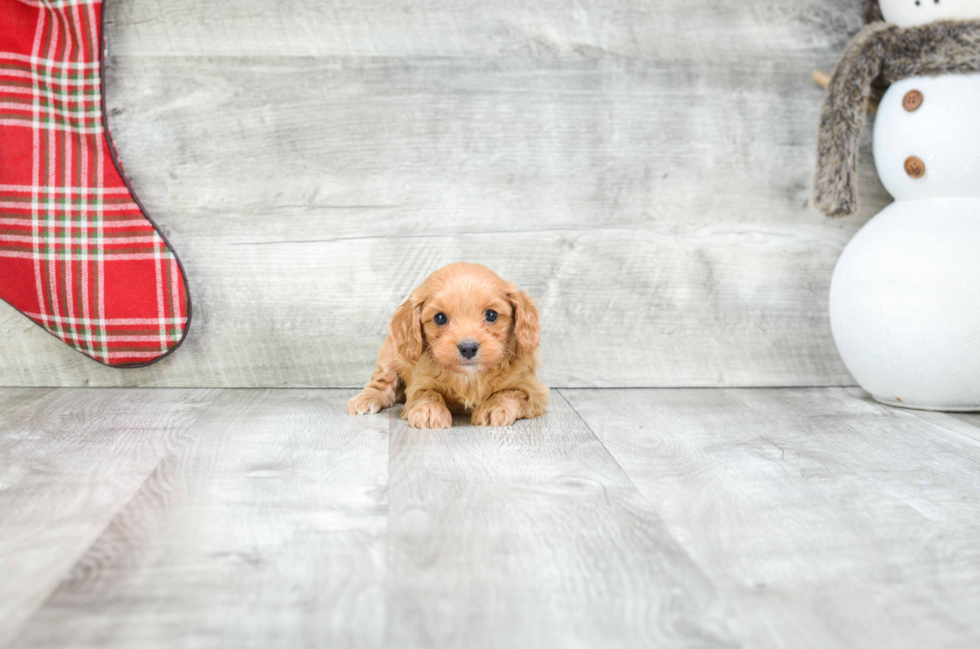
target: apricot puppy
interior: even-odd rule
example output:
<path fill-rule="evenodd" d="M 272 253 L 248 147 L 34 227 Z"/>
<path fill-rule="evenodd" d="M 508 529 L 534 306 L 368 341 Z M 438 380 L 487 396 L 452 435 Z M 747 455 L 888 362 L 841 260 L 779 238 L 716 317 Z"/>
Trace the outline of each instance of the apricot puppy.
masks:
<path fill-rule="evenodd" d="M 484 266 L 457 262 L 436 271 L 426 279 L 396 311 L 390 325 L 390 333 L 382 345 L 374 373 L 360 394 L 350 400 L 347 407 L 348 414 L 376 413 L 404 400 L 403 416 L 412 427 L 431 429 L 450 428 L 453 413 L 471 413 L 471 423 L 481 426 L 509 426 L 518 419 L 537 417 L 546 411 L 549 391 L 536 377 L 537 353 L 540 337 L 538 313 L 531 298 Z"/>

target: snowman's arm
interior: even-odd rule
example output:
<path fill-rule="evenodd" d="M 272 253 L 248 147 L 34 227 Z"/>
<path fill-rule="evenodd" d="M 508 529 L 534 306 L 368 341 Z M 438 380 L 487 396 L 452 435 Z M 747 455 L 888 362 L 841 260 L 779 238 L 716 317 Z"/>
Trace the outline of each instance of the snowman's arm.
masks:
<path fill-rule="evenodd" d="M 886 51 L 883 34 L 896 28 L 883 22 L 866 26 L 850 43 L 829 82 L 828 93 L 822 108 L 818 138 L 818 157 L 814 191 L 814 205 L 827 216 L 840 217 L 854 214 L 858 209 L 856 176 L 860 133 L 864 125 L 872 93 L 873 82 L 880 74 L 885 61 Z"/>
<path fill-rule="evenodd" d="M 812 74 L 812 78 L 815 83 L 822 88 L 828 89 L 832 78 L 830 74 L 818 69 L 815 69 Z M 874 99 L 870 99 L 868 105 L 868 112 L 873 114 L 878 112 L 879 102 Z"/>

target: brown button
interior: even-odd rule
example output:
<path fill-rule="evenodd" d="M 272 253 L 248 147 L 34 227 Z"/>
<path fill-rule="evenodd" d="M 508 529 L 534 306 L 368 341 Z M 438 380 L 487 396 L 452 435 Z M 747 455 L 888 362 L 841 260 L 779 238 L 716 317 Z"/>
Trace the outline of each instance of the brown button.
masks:
<path fill-rule="evenodd" d="M 915 156 L 911 156 L 905 161 L 904 168 L 908 175 L 914 179 L 922 178 L 926 171 L 925 163 L 919 158 Z"/>
<path fill-rule="evenodd" d="M 903 97 L 903 106 L 908 112 L 912 112 L 918 109 L 921 105 L 923 101 L 923 94 L 917 90 L 911 90 Z"/>

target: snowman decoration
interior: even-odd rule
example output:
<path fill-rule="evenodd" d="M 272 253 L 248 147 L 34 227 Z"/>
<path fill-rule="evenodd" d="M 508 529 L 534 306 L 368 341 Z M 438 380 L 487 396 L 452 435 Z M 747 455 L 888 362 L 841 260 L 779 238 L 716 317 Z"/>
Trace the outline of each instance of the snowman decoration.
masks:
<path fill-rule="evenodd" d="M 830 290 L 830 313 L 833 336 L 846 366 L 861 386 L 880 402 L 903 407 L 942 410 L 980 410 L 980 0 L 866 0 L 866 26 L 849 45 L 831 80 L 821 116 L 814 204 L 828 216 L 844 216 L 856 212 L 856 175 L 859 136 L 870 104 L 879 95 L 873 145 L 875 164 L 883 185 L 896 200 L 864 226 L 845 249 L 835 269 Z"/>

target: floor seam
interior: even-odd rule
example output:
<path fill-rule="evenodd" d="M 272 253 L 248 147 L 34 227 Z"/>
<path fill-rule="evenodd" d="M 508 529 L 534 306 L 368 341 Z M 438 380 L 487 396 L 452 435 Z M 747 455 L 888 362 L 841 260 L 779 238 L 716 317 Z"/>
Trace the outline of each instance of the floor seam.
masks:
<path fill-rule="evenodd" d="M 391 523 L 392 505 L 391 501 L 392 451 L 393 436 L 392 431 L 392 420 L 395 408 L 391 407 L 386 410 L 388 451 L 387 455 L 386 502 L 384 559 L 385 563 L 384 568 L 385 573 L 384 586 L 384 630 L 381 641 L 381 648 L 390 647 L 392 586 L 392 562 Z"/>
<path fill-rule="evenodd" d="M 612 461 L 619 469 L 630 485 L 644 501 L 653 507 L 653 504 L 639 488 L 625 469 L 588 422 L 586 420 L 571 403 L 562 391 L 562 389 L 556 389 L 555 391 L 589 431 L 607 454 Z"/>

